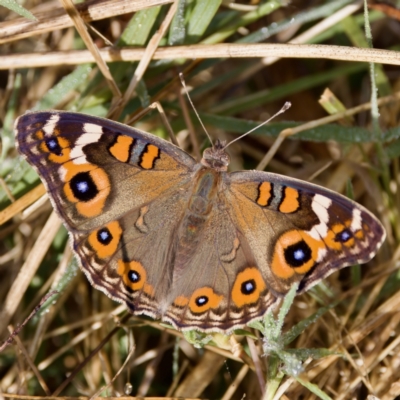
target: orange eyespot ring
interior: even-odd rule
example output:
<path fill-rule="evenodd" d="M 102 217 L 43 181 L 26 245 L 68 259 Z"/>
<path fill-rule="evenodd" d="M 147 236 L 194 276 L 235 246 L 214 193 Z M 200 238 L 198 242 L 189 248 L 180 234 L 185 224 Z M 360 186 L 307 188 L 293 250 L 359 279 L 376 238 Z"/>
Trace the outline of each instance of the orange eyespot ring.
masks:
<path fill-rule="evenodd" d="M 216 294 L 213 289 L 208 287 L 204 287 L 196 290 L 192 295 L 189 302 L 189 306 L 190 310 L 194 313 L 202 313 L 211 309 L 217 308 L 221 302 L 223 298 L 223 296 Z"/>
<path fill-rule="evenodd" d="M 266 285 L 262 276 L 259 270 L 255 267 L 249 267 L 238 273 L 232 289 L 231 296 L 234 303 L 238 308 L 240 308 L 246 305 L 252 304 L 256 303 L 259 299 L 262 292 L 266 289 Z"/>

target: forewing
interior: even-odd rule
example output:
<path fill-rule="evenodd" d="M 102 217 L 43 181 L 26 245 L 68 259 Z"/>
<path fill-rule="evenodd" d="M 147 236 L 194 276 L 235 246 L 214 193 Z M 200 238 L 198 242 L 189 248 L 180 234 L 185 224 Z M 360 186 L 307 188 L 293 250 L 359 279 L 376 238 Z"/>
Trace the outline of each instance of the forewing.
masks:
<path fill-rule="evenodd" d="M 57 211 L 70 231 L 89 231 L 104 225 L 130 211 L 139 208 L 160 196 L 178 190 L 190 179 L 190 172 L 195 163 L 194 159 L 174 145 L 154 136 L 112 121 L 76 113 L 54 111 L 25 114 L 17 120 L 15 126 L 16 136 L 20 151 L 38 172 L 48 190 L 51 199 Z"/>
<path fill-rule="evenodd" d="M 19 149 L 38 172 L 47 189 L 54 206 L 70 233 L 75 251 L 80 259 L 83 270 L 95 287 L 103 291 L 115 300 L 123 301 L 136 313 L 144 312 L 154 316 L 158 315 L 158 299 L 164 298 L 168 281 L 168 268 L 170 260 L 170 243 L 173 239 L 173 233 L 185 208 L 185 202 L 190 192 L 194 159 L 170 143 L 141 131 L 108 120 L 75 113 L 53 111 L 32 113 L 21 116 L 16 122 L 15 128 Z"/>
<path fill-rule="evenodd" d="M 231 215 L 236 225 L 248 240 L 257 264 L 261 269 L 269 287 L 276 295 L 283 295 L 288 291 L 291 284 L 296 281 L 300 283 L 299 292 L 302 292 L 336 270 L 354 264 L 367 262 L 375 255 L 385 238 L 384 228 L 374 215 L 360 205 L 339 194 L 318 186 L 294 179 L 259 171 L 229 173 L 229 182 L 228 201 L 231 205 Z"/>

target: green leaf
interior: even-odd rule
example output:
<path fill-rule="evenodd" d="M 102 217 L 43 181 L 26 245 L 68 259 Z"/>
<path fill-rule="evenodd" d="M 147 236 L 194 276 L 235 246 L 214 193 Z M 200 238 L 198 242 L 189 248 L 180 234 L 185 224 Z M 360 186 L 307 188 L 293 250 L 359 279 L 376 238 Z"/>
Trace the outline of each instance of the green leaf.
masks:
<path fill-rule="evenodd" d="M 304 370 L 304 368 L 302 362 L 297 356 L 296 354 L 292 354 L 291 352 L 281 350 L 276 352 L 276 353 L 280 359 L 284 364 L 283 368 L 286 374 L 291 375 L 289 376 L 295 377 L 299 376 Z"/>
<path fill-rule="evenodd" d="M 158 17 L 161 10 L 161 6 L 156 6 L 141 10 L 135 13 L 129 22 L 121 36 L 118 42 L 118 47 L 129 46 L 144 46 L 147 42 L 150 35 L 152 29 L 156 22 Z"/>
<path fill-rule="evenodd" d="M 255 10 L 247 13 L 237 18 L 231 23 L 205 39 L 201 41 L 201 44 L 212 44 L 219 43 L 223 41 L 227 38 L 235 33 L 239 28 L 250 24 L 271 13 L 276 10 L 282 6 L 284 2 L 276 0 L 272 0 L 262 4 Z"/>
<path fill-rule="evenodd" d="M 61 295 L 65 289 L 73 280 L 76 277 L 79 270 L 79 261 L 74 256 L 69 263 L 65 271 L 60 280 L 57 284 L 52 286 L 51 289 L 57 291 L 58 293 L 50 297 L 42 306 L 39 313 L 34 317 L 34 322 L 38 322 L 38 321 L 43 315 L 47 313 L 47 311 Z M 68 235 L 66 229 L 62 226 L 57 234 L 58 235 L 61 231 L 67 237 Z"/>
<path fill-rule="evenodd" d="M 309 390 L 321 399 L 324 400 L 334 400 L 319 388 L 318 386 L 310 382 L 305 381 L 302 379 L 298 377 L 295 377 L 295 378 L 298 382 Z"/>
<path fill-rule="evenodd" d="M 333 140 L 342 143 L 360 143 L 373 142 L 375 137 L 368 129 L 360 127 L 344 127 L 340 125 L 329 124 L 309 129 L 287 138 L 290 140 L 304 140 L 318 142 L 325 142 L 329 140 Z M 212 114 L 200 113 L 200 117 L 204 123 L 218 129 L 222 129 L 228 132 L 241 134 L 245 133 L 259 125 L 261 121 L 251 121 L 232 117 L 220 116 Z M 282 130 L 295 127 L 300 125 L 300 123 L 290 122 L 280 122 L 278 123 L 272 123 L 261 127 L 251 134 L 258 135 L 264 135 L 270 137 L 277 137 Z M 197 124 L 194 113 L 192 120 Z"/>
<path fill-rule="evenodd" d="M 32 20 L 37 21 L 37 18 L 29 11 L 20 5 L 17 1 L 13 0 L 0 0 L 0 6 L 3 6 L 28 19 Z"/>
<path fill-rule="evenodd" d="M 397 140 L 389 144 L 386 149 L 386 154 L 388 158 L 392 159 L 400 157 L 400 139 Z"/>
<path fill-rule="evenodd" d="M 320 359 L 328 356 L 333 355 L 343 356 L 343 354 L 339 352 L 335 351 L 325 348 L 311 348 L 309 349 L 288 349 L 286 350 L 287 352 L 292 354 L 292 355 L 296 356 L 297 359 L 304 361 L 311 357 L 313 359 Z"/>
<path fill-rule="evenodd" d="M 196 348 L 201 348 L 209 344 L 213 341 L 213 337 L 211 335 L 207 335 L 206 333 L 195 331 L 197 330 L 191 330 L 189 331 L 182 331 L 182 333 L 187 342 L 191 344 Z"/>
<path fill-rule="evenodd" d="M 33 110 L 39 111 L 53 108 L 62 101 L 73 91 L 80 89 L 81 87 L 87 80 L 92 68 L 91 64 L 84 64 L 79 66 L 72 72 L 64 77 L 39 100 L 33 108 Z"/>
<path fill-rule="evenodd" d="M 284 322 L 284 320 L 290 309 L 293 303 L 295 296 L 296 296 L 299 285 L 297 282 L 293 284 L 292 285 L 289 291 L 285 296 L 279 311 L 278 315 L 276 328 L 274 334 L 275 338 L 277 339 L 282 337 L 282 329 Z"/>
<path fill-rule="evenodd" d="M 322 307 L 316 312 L 310 316 L 302 320 L 290 329 L 289 331 L 282 335 L 282 341 L 285 347 L 289 344 L 295 339 L 309 326 L 315 322 L 327 311 L 332 308 L 336 306 L 337 302 L 335 302 L 326 307 Z"/>
<path fill-rule="evenodd" d="M 191 13 L 187 26 L 187 38 L 189 43 L 196 43 L 202 36 L 209 25 L 211 21 L 215 15 L 220 5 L 222 0 L 197 0 Z"/>
<path fill-rule="evenodd" d="M 321 6 L 313 6 L 306 11 L 295 14 L 290 18 L 275 22 L 269 26 L 263 27 L 257 31 L 254 32 L 237 41 L 237 43 L 254 43 L 263 41 L 278 33 L 293 27 L 293 24 L 299 24 L 299 25 L 325 18 L 331 15 L 335 12 L 351 2 L 353 0 L 338 0 L 326 3 Z"/>
<path fill-rule="evenodd" d="M 28 192 L 32 188 L 40 181 L 38 175 L 28 163 L 21 157 L 16 157 L 12 159 L 8 158 L 2 163 L 0 163 L 0 176 L 4 177 L 4 179 L 13 196 L 17 198 Z M 10 203 L 10 200 L 1 185 L 0 188 L 0 210 Z"/>
<path fill-rule="evenodd" d="M 186 0 L 179 0 L 178 7 L 170 26 L 169 31 L 168 44 L 171 46 L 184 44 L 186 35 L 185 16 Z"/>

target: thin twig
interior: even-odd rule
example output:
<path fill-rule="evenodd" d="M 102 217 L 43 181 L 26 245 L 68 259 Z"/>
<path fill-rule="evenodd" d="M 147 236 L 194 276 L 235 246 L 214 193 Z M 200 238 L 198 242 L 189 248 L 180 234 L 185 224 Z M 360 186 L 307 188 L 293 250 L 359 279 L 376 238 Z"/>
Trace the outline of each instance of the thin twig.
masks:
<path fill-rule="evenodd" d="M 17 336 L 21 330 L 32 318 L 40 309 L 47 300 L 52 296 L 59 293 L 58 291 L 51 291 L 44 296 L 39 303 L 32 311 L 29 315 L 23 322 L 22 324 L 18 325 L 6 340 L 0 347 L 0 353 L 13 342 L 15 336 Z"/>

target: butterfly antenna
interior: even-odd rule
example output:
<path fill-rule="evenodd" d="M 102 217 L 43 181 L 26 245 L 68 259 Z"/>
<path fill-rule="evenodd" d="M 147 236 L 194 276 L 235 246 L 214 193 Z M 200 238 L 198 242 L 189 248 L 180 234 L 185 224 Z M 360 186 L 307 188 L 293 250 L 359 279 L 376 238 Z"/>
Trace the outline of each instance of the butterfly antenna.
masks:
<path fill-rule="evenodd" d="M 181 82 L 182 85 L 185 91 L 187 97 L 191 105 L 191 106 L 195 113 L 204 131 L 209 139 L 212 146 L 213 146 L 213 142 L 211 137 L 205 127 L 194 105 L 191 99 L 187 88 L 185 82 L 184 78 L 182 73 L 180 71 L 179 75 Z"/>
<path fill-rule="evenodd" d="M 234 139 L 223 148 L 224 151 L 228 146 L 237 141 L 248 135 L 261 127 L 266 124 L 280 114 L 284 113 L 287 110 L 291 107 L 291 103 L 289 102 L 285 102 L 285 103 L 281 109 L 268 119 L 262 123 L 237 138 Z"/>

